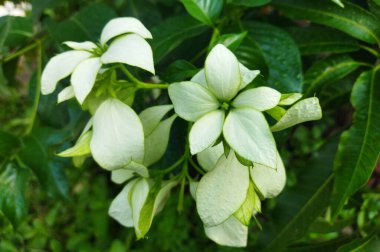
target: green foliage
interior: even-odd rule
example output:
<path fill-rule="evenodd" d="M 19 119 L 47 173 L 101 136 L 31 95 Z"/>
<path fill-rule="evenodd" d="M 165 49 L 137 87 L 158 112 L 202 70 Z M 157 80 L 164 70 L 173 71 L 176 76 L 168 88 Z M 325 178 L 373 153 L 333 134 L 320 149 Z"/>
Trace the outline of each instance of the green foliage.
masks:
<path fill-rule="evenodd" d="M 73 1 L 52 0 L 48 1 L 31 1 L 33 7 L 24 17 L 4 16 L 0 20 L 0 251 L 130 251 L 316 251 L 377 251 L 379 246 L 379 211 L 380 95 L 378 58 L 380 54 L 380 4 L 378 0 L 358 1 L 304 0 L 233 0 L 219 1 L 203 0 L 91 1 L 87 0 Z M 230 49 L 247 68 L 260 70 L 260 75 L 246 87 L 270 86 L 286 94 L 282 100 L 294 93 L 303 93 L 304 99 L 315 96 L 319 99 L 324 116 L 319 122 L 310 122 L 273 134 L 286 168 L 287 182 L 284 190 L 278 197 L 262 201 L 262 212 L 255 216 L 259 225 L 250 220 L 252 208 L 257 207 L 251 199 L 247 199 L 235 215 L 247 225 L 250 235 L 247 249 L 234 249 L 218 246 L 207 240 L 194 201 L 191 197 L 185 179 L 174 189 L 164 209 L 151 220 L 157 191 L 152 190 L 141 212 L 140 225 L 146 238 L 137 241 L 133 230 L 122 227 L 107 215 L 111 200 L 123 187 L 110 182 L 109 175 L 99 168 L 94 161 L 86 156 L 73 160 L 56 155 L 73 146 L 91 115 L 82 111 L 76 100 L 56 105 L 57 92 L 69 84 L 69 78 L 62 81 L 58 91 L 48 96 L 39 97 L 39 82 L 42 66 L 52 57 L 68 48 L 61 43 L 67 41 L 97 41 L 105 24 L 111 19 L 119 16 L 132 16 L 141 20 L 152 33 L 154 39 L 146 41 L 152 46 L 157 78 L 150 78 L 146 72 L 127 68 L 138 78 L 152 84 L 160 80 L 170 83 L 188 80 L 203 68 L 206 55 L 214 45 L 221 43 Z M 168 149 L 159 161 L 149 168 L 152 173 L 160 175 L 163 169 L 173 168 L 171 178 L 183 176 L 182 172 L 170 166 L 183 158 L 188 124 L 177 118 L 171 127 Z M 149 91 L 131 87 L 131 93 L 117 92 L 116 96 L 128 98 L 134 109 L 139 112 L 154 104 L 170 104 L 166 90 Z M 285 102 L 265 112 L 273 126 L 293 104 Z M 186 168 L 186 175 L 197 181 L 204 172 L 193 158 Z M 104 83 L 115 81 L 123 72 L 118 72 L 113 76 L 105 76 Z M 94 95 L 91 110 L 103 97 Z M 162 122 L 169 121 L 174 112 L 162 117 Z M 252 162 L 239 156 L 241 162 L 251 166 Z M 224 153 L 231 153 L 232 149 L 226 144 Z M 255 193 L 250 186 L 249 195 Z M 100 85 L 94 88 L 101 93 Z M 88 152 L 87 141 L 84 153 Z"/>

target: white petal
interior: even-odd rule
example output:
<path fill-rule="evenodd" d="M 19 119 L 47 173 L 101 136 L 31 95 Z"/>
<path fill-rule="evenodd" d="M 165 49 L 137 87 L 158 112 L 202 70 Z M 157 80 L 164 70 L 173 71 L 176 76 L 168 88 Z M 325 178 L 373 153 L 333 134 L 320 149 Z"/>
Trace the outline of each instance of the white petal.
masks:
<path fill-rule="evenodd" d="M 235 109 L 229 112 L 224 125 L 223 134 L 225 139 L 231 147 L 233 149 L 241 156 L 257 164 L 261 164 L 272 168 L 276 168 L 276 147 L 274 139 L 265 118 L 262 113 L 250 108 L 246 108 L 242 109 Z"/>
<path fill-rule="evenodd" d="M 90 118 L 88 122 L 86 124 L 82 132 L 81 131 L 81 136 L 83 135 L 92 128 L 93 124 L 93 118 Z"/>
<path fill-rule="evenodd" d="M 82 104 L 87 96 L 91 91 L 95 83 L 96 78 L 99 70 L 101 66 L 100 58 L 96 57 L 97 58 L 93 58 L 87 59 L 80 63 L 76 68 L 73 73 L 71 77 L 71 83 L 74 89 L 75 95 L 80 104 Z"/>
<path fill-rule="evenodd" d="M 144 128 L 144 132 L 145 136 L 146 136 L 152 133 L 152 132 L 158 125 L 164 116 L 172 109 L 173 109 L 173 105 L 158 105 L 160 106 L 156 106 L 150 107 L 142 111 L 139 115 L 139 117 L 142 123 Z"/>
<path fill-rule="evenodd" d="M 318 98 L 313 97 L 302 100 L 291 107 L 286 112 L 280 120 L 274 125 L 270 128 L 273 132 L 282 130 L 300 123 L 314 120 L 318 120 L 322 118 L 322 111 L 319 102 Z"/>
<path fill-rule="evenodd" d="M 133 216 L 133 221 L 135 229 L 136 235 L 139 238 L 141 238 L 141 232 L 139 229 L 139 222 L 140 218 L 141 210 L 145 203 L 149 193 L 150 187 L 149 188 L 149 183 L 147 179 L 140 179 L 139 182 L 138 180 L 132 190 L 131 201 Z"/>
<path fill-rule="evenodd" d="M 248 227 L 244 225 L 238 220 L 233 216 L 231 216 L 224 222 L 216 226 L 210 227 L 205 227 L 206 236 L 216 243 L 223 246 L 240 247 L 247 247 Z"/>
<path fill-rule="evenodd" d="M 197 73 L 197 74 L 192 77 L 190 81 L 193 82 L 197 83 L 205 87 L 206 88 L 208 88 L 206 80 L 205 73 L 204 69 L 203 69 L 201 70 Z"/>
<path fill-rule="evenodd" d="M 79 42 L 67 41 L 62 44 L 64 44 L 69 47 L 75 50 L 82 50 L 89 51 L 93 50 L 97 47 L 95 43 L 89 41 L 83 42 Z"/>
<path fill-rule="evenodd" d="M 249 107 L 259 111 L 263 111 L 268 110 L 274 107 L 279 103 L 281 95 L 277 90 L 267 87 L 260 87 L 256 88 L 250 89 L 239 94 L 233 101 L 232 105 L 237 108 L 245 107 Z"/>
<path fill-rule="evenodd" d="M 300 93 L 289 93 L 287 94 L 282 94 L 281 97 L 279 104 L 280 105 L 291 105 L 295 103 L 297 101 L 302 98 L 303 95 Z"/>
<path fill-rule="evenodd" d="M 116 18 L 109 21 L 105 26 L 102 31 L 100 41 L 103 45 L 104 44 L 109 40 L 114 37 L 127 33 L 134 33 L 139 35 L 144 38 L 151 39 L 152 37 L 151 33 L 146 28 L 138 19 L 131 17 L 123 17 L 119 18 Z"/>
<path fill-rule="evenodd" d="M 244 88 L 254 80 L 260 73 L 260 71 L 258 70 L 250 70 L 242 64 L 240 62 L 239 65 L 241 76 L 242 80 L 241 78 L 240 90 Z"/>
<path fill-rule="evenodd" d="M 108 214 L 122 225 L 128 227 L 133 227 L 133 217 L 131 203 L 130 205 L 131 190 L 134 186 L 136 184 L 137 180 L 135 180 L 128 183 L 112 202 L 109 209 Z"/>
<path fill-rule="evenodd" d="M 217 162 L 224 152 L 223 144 L 222 142 L 217 145 L 211 147 L 197 154 L 197 158 L 198 162 L 204 170 L 209 171 L 213 170 L 214 169 Z"/>
<path fill-rule="evenodd" d="M 41 91 L 43 95 L 51 94 L 55 89 L 58 81 L 70 75 L 74 70 L 79 63 L 91 56 L 91 53 L 84 51 L 77 51 L 71 50 L 73 51 L 68 51 L 57 55 L 50 59 L 44 69 L 42 73 L 41 80 Z"/>
<path fill-rule="evenodd" d="M 131 170 L 125 169 L 119 169 L 117 170 L 113 170 L 111 174 L 111 181 L 117 184 L 121 184 L 123 183 L 134 176 L 135 172 Z"/>
<path fill-rule="evenodd" d="M 248 168 L 240 164 L 240 163 L 236 158 L 233 152 L 230 152 L 227 160 L 223 154 L 216 165 L 215 169 L 203 176 L 199 183 L 196 194 L 197 209 L 201 219 L 206 226 L 213 226 L 218 225 L 227 220 L 233 213 L 237 211 L 245 200 L 249 184 L 249 173 Z"/>
<path fill-rule="evenodd" d="M 145 141 L 145 148 L 144 165 L 148 166 L 156 162 L 161 159 L 165 152 L 168 144 L 171 127 L 177 115 L 174 115 L 169 118 L 159 123 L 157 127 L 153 131 L 150 135 L 146 136 Z"/>
<path fill-rule="evenodd" d="M 102 55 L 101 60 L 104 64 L 113 63 L 124 63 L 129 65 L 138 67 L 146 70 L 154 74 L 155 74 L 153 59 L 152 50 L 150 46 L 143 38 L 138 35 L 134 34 L 129 34 L 120 37 L 114 40 L 109 47 L 106 52 Z"/>
<path fill-rule="evenodd" d="M 239 90 L 241 78 L 240 73 L 239 67 L 239 63 L 235 55 L 228 49 L 222 44 L 218 44 L 213 48 L 209 54 L 206 59 L 205 66 L 205 73 L 208 86 L 219 99 L 223 101 L 228 101 L 236 95 Z"/>
<path fill-rule="evenodd" d="M 199 84 L 192 82 L 186 81 L 170 85 L 168 90 L 170 98 L 173 103 L 175 111 L 180 117 L 188 121 L 195 121 L 207 113 L 217 109 L 219 107 L 219 103 L 215 96 L 208 90 Z"/>
<path fill-rule="evenodd" d="M 283 189 L 285 185 L 286 181 L 286 175 L 284 165 L 278 152 L 277 153 L 277 164 L 276 169 L 272 169 L 261 165 L 255 165 L 251 168 L 250 173 L 252 179 L 255 185 L 261 194 L 265 198 L 272 198 L 278 195 Z"/>
<path fill-rule="evenodd" d="M 140 120 L 134 111 L 128 106 L 116 99 L 108 99 L 101 104 L 97 110 L 93 118 L 93 136 L 90 145 L 93 157 L 102 168 L 109 170 L 119 169 L 126 167 L 132 160 L 139 163 L 143 161 L 144 149 L 144 140 L 143 129 Z"/>
<path fill-rule="evenodd" d="M 212 146 L 221 134 L 222 132 L 225 115 L 224 111 L 220 110 L 216 110 L 209 113 L 205 115 L 196 121 L 192 127 L 189 135 L 190 149 L 192 156 L 206 149 L 207 148 Z"/>
<path fill-rule="evenodd" d="M 74 97 L 75 97 L 75 95 L 74 90 L 72 86 L 69 86 L 65 88 L 58 94 L 57 103 L 61 103 L 62 102 L 70 99 Z"/>

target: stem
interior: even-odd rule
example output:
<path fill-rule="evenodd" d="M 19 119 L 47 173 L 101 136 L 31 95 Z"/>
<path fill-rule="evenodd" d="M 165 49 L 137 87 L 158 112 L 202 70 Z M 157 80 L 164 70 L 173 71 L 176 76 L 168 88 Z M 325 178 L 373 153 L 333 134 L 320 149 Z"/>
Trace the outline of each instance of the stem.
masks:
<path fill-rule="evenodd" d="M 202 168 L 195 163 L 194 160 L 193 160 L 190 158 L 188 159 L 193 168 L 195 168 L 195 170 L 197 170 L 200 174 L 204 175 L 205 173 Z"/>
<path fill-rule="evenodd" d="M 127 68 L 124 65 L 120 64 L 119 63 L 120 68 L 127 77 L 134 83 L 135 83 L 137 88 L 146 89 L 152 89 L 156 88 L 161 89 L 167 89 L 169 85 L 170 84 L 163 83 L 159 84 L 149 83 L 143 82 L 139 80 L 129 72 Z"/>
<path fill-rule="evenodd" d="M 4 63 L 8 62 L 33 49 L 41 45 L 41 40 L 42 42 L 45 38 L 44 36 L 33 43 L 11 54 L 4 58 L 2 61 Z"/>
<path fill-rule="evenodd" d="M 163 174 L 170 172 L 180 165 L 180 164 L 184 162 L 187 157 L 188 156 L 184 155 L 180 157 L 174 164 L 167 168 L 163 170 L 158 171 L 158 173 L 162 174 L 160 173 L 164 173 Z"/>
<path fill-rule="evenodd" d="M 183 210 L 184 192 L 185 190 L 186 178 L 188 163 L 185 163 L 183 168 L 182 173 L 181 187 L 180 187 L 178 203 L 177 208 L 177 210 L 180 214 Z"/>
<path fill-rule="evenodd" d="M 31 132 L 34 126 L 35 121 L 38 109 L 39 102 L 40 98 L 41 86 L 41 82 L 42 62 L 42 49 L 41 42 L 39 39 L 37 42 L 38 47 L 37 48 L 37 69 L 36 84 L 35 95 L 33 104 L 32 109 L 32 113 L 30 118 L 30 122 L 26 132 L 27 136 Z"/>

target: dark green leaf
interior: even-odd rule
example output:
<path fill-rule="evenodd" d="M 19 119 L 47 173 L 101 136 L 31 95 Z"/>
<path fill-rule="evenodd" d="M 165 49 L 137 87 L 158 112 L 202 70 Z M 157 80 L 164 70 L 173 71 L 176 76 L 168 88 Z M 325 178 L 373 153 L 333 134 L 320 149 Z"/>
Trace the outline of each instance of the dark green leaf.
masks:
<path fill-rule="evenodd" d="M 28 174 L 26 170 L 22 168 L 18 167 L 13 164 L 7 164 L 5 168 L 0 175 L 0 209 L 3 213 L 9 220 L 15 228 L 23 220 L 27 213 L 27 205 L 24 193 L 27 188 L 27 184 Z"/>
<path fill-rule="evenodd" d="M 84 41 L 89 40 L 94 41 L 98 41 L 102 29 L 107 22 L 111 19 L 117 16 L 114 10 L 106 5 L 95 3 L 97 4 L 92 4 L 82 9 L 78 12 L 68 19 L 58 24 L 52 25 L 49 28 L 50 35 L 58 42 L 71 41 Z"/>
<path fill-rule="evenodd" d="M 21 147 L 21 143 L 20 139 L 13 135 L 6 132 L 0 130 L 0 156 L 11 156 Z"/>
<path fill-rule="evenodd" d="M 26 39 L 30 38 L 33 34 L 33 23 L 31 19 L 24 17 L 8 16 L 0 17 L 0 25 L 1 31 L 0 36 L 0 47 L 2 48 L 3 45 L 8 46 L 13 46 L 11 47 L 17 46 L 23 43 Z"/>
<path fill-rule="evenodd" d="M 20 151 L 19 155 L 22 160 L 34 173 L 38 179 L 43 189 L 50 195 L 59 195 L 65 197 L 67 196 L 67 183 L 63 169 L 62 163 L 58 160 L 63 160 L 57 158 L 53 160 L 49 160 L 48 151 L 48 147 L 47 143 L 43 142 L 35 136 L 31 135 L 24 139 L 24 148 Z"/>
<path fill-rule="evenodd" d="M 342 53 L 356 51 L 360 49 L 358 43 L 354 39 L 347 35 L 341 32 L 325 27 L 316 27 L 313 26 L 305 28 L 297 27 L 293 27 L 286 29 L 295 40 L 300 50 L 301 54 L 305 55 L 309 55 L 323 53 L 327 52 L 332 53 Z"/>
<path fill-rule="evenodd" d="M 269 244 L 264 251 L 281 251 L 285 249 L 287 245 L 293 241 L 303 237 L 311 224 L 324 212 L 329 203 L 332 186 L 332 177 L 331 172 L 333 163 L 333 159 L 336 149 L 336 141 L 334 139 L 323 147 L 320 151 L 316 152 L 312 158 L 308 163 L 307 172 L 305 171 L 300 178 L 299 182 L 295 187 L 280 194 L 273 218 L 277 227 L 270 236 L 270 241 L 265 241 L 266 244 Z"/>
<path fill-rule="evenodd" d="M 362 73 L 357 80 L 353 88 L 351 96 L 351 102 L 355 110 L 353 124 L 350 129 L 342 134 L 340 141 L 337 155 L 334 163 L 335 175 L 334 189 L 332 199 L 332 213 L 335 217 L 342 208 L 348 198 L 359 189 L 366 184 L 371 175 L 379 157 L 380 147 L 380 88 L 378 84 L 380 80 L 380 72 L 378 67 L 373 70 Z"/>
<path fill-rule="evenodd" d="M 247 34 L 247 32 L 241 32 L 243 33 L 227 34 L 221 35 L 217 42 L 217 44 L 219 43 L 224 45 L 233 51 L 239 46 L 246 36 Z"/>
<path fill-rule="evenodd" d="M 326 25 L 342 31 L 356 38 L 369 43 L 380 43 L 380 25 L 378 20 L 374 15 L 358 6 L 349 2 L 345 2 L 345 6 L 343 9 L 330 1 L 312 0 L 305 1 L 303 0 L 274 0 L 274 5 L 288 16 L 295 19 L 306 19 L 316 23 Z"/>
<path fill-rule="evenodd" d="M 163 77 L 166 81 L 171 82 L 178 82 L 193 77 L 199 70 L 194 65 L 189 62 L 185 60 L 178 60 L 169 65 L 169 66 L 165 71 L 163 75 Z"/>
<path fill-rule="evenodd" d="M 322 89 L 318 96 L 322 109 L 323 110 L 330 108 L 331 109 L 335 111 L 337 107 L 349 101 L 349 99 L 352 87 L 355 81 L 355 79 L 353 79 L 351 75 L 348 76 L 336 82 L 335 81 L 333 85 L 325 85 Z"/>
<path fill-rule="evenodd" d="M 380 3 L 376 3 L 376 0 L 367 0 L 367 2 L 369 6 L 370 11 L 378 18 L 380 18 Z"/>
<path fill-rule="evenodd" d="M 180 45 L 184 40 L 198 35 L 205 31 L 208 27 L 202 24 L 189 17 L 185 16 L 177 16 L 168 19 L 161 23 L 157 26 L 152 29 L 153 39 L 152 43 L 152 47 L 156 64 L 160 61 L 174 49 Z"/>
<path fill-rule="evenodd" d="M 181 1 L 184 5 L 188 13 L 196 19 L 203 23 L 208 25 L 213 26 L 214 22 L 218 17 L 223 7 L 223 1 L 207 0 L 181 0 Z"/>
<path fill-rule="evenodd" d="M 363 252 L 376 252 L 379 250 L 380 244 L 380 234 L 374 234 L 370 235 L 365 238 L 359 238 L 347 244 L 340 247 L 337 251 L 338 252 L 358 251 Z"/>
<path fill-rule="evenodd" d="M 286 252 L 322 252 L 320 251 L 327 252 L 336 252 L 339 247 L 348 242 L 352 241 L 353 238 L 350 236 L 346 237 L 344 237 L 326 241 L 325 242 L 321 241 L 319 242 L 313 242 L 309 244 L 304 244 L 296 245 L 292 246 L 287 249 L 286 248 Z"/>
<path fill-rule="evenodd" d="M 273 87 L 279 91 L 284 93 L 297 92 L 301 91 L 302 79 L 302 74 L 300 54 L 297 46 L 291 37 L 286 32 L 279 28 L 265 23 L 253 22 L 244 22 L 244 27 L 248 32 L 248 39 L 254 42 L 261 51 L 269 70 L 269 74 L 268 81 L 271 87 Z"/>
<path fill-rule="evenodd" d="M 305 76 L 303 87 L 303 93 L 307 96 L 313 95 L 314 92 L 319 92 L 322 87 L 327 84 L 335 82 L 346 76 L 357 69 L 361 64 L 361 63 L 354 60 L 348 55 L 336 55 L 320 60 L 315 63 L 306 71 Z"/>
<path fill-rule="evenodd" d="M 129 16 L 134 17 L 138 19 L 149 29 L 153 26 L 162 21 L 162 16 L 158 7 L 154 4 L 149 1 L 133 0 L 130 0 L 126 1 L 121 1 L 125 3 L 125 6 L 122 6 L 122 12 L 123 10 L 122 16 Z"/>
<path fill-rule="evenodd" d="M 227 4 L 228 3 L 236 5 L 251 7 L 255 7 L 264 5 L 268 4 L 271 0 L 227 0 Z"/>

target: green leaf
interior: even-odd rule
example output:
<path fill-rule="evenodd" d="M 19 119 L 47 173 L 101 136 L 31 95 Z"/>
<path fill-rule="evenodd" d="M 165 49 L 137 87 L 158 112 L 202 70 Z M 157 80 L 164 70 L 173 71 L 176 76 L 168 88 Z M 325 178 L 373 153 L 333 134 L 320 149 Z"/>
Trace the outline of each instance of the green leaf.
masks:
<path fill-rule="evenodd" d="M 333 160 L 337 145 L 335 139 L 331 139 L 320 151 L 314 153 L 312 158 L 307 163 L 308 167 L 306 172 L 302 173 L 296 186 L 290 189 L 285 190 L 278 198 L 276 207 L 272 218 L 274 222 L 274 227 L 264 226 L 261 243 L 266 246 L 265 251 L 283 251 L 291 242 L 303 237 L 312 223 L 322 214 L 329 204 L 332 186 L 332 177 L 331 172 L 333 164 Z M 271 240 L 265 240 L 267 236 Z"/>
<path fill-rule="evenodd" d="M 227 0 L 227 3 L 237 5 L 251 7 L 255 7 L 265 5 L 272 1 L 270 0 Z"/>
<path fill-rule="evenodd" d="M 178 82 L 183 81 L 192 77 L 199 71 L 193 64 L 185 60 L 177 60 L 170 64 L 166 70 L 165 70 L 163 75 L 162 77 L 169 82 Z"/>
<path fill-rule="evenodd" d="M 348 76 L 336 82 L 335 81 L 333 85 L 325 85 L 322 89 L 318 96 L 321 104 L 322 110 L 328 109 L 337 110 L 335 109 L 344 103 L 350 102 L 349 101 L 350 96 L 352 88 L 352 87 L 355 81 L 355 79 L 353 79 L 351 75 Z"/>
<path fill-rule="evenodd" d="M 359 45 L 354 39 L 347 35 L 339 31 L 325 27 L 319 27 L 311 26 L 306 28 L 296 27 L 292 27 L 287 29 L 287 30 L 296 42 L 299 48 L 302 55 L 309 55 L 329 52 L 330 53 L 342 53 L 356 51 L 360 49 Z"/>
<path fill-rule="evenodd" d="M 92 135 L 92 131 L 87 131 L 87 132 L 80 136 L 75 145 L 74 146 L 59 153 L 56 155 L 63 157 L 74 157 L 83 156 L 91 154 L 90 145 L 90 143 Z"/>
<path fill-rule="evenodd" d="M 203 23 L 208 25 L 213 26 L 214 22 L 218 17 L 222 10 L 223 6 L 223 1 L 207 0 L 181 0 L 181 1 L 184 5 L 188 13 L 193 17 Z"/>
<path fill-rule="evenodd" d="M 207 26 L 196 21 L 190 17 L 186 16 L 176 16 L 167 19 L 151 30 L 153 35 L 152 47 L 155 60 L 156 63 L 160 62 L 164 57 L 177 47 L 185 40 L 189 38 L 194 37 L 202 33 L 207 30 Z"/>
<path fill-rule="evenodd" d="M 336 251 L 338 252 L 345 252 L 349 251 L 362 252 L 377 252 L 380 246 L 380 235 L 379 233 L 375 233 L 371 235 L 370 235 L 365 238 L 360 238 L 353 240 L 353 241 L 342 246 Z"/>
<path fill-rule="evenodd" d="M 27 205 L 24 193 L 27 188 L 27 184 L 28 174 L 27 170 L 17 167 L 13 164 L 7 164 L 5 168 L 0 175 L 0 209 L 3 214 L 7 217 L 14 227 L 17 227 L 27 214 Z"/>
<path fill-rule="evenodd" d="M 380 43 L 380 25 L 378 20 L 374 15 L 358 6 L 349 2 L 345 2 L 345 8 L 342 8 L 333 3 L 328 1 L 312 0 L 307 1 L 301 0 L 274 0 L 275 7 L 282 11 L 286 15 L 294 19 L 306 19 L 316 23 L 326 25 L 342 31 L 356 38 L 369 43 Z"/>
<path fill-rule="evenodd" d="M 6 132 L 0 130 L 0 156 L 11 156 L 21 147 L 21 143 L 20 139 L 13 135 Z"/>
<path fill-rule="evenodd" d="M 79 42 L 88 40 L 93 41 L 98 41 L 102 30 L 104 25 L 111 19 L 117 16 L 114 10 L 104 4 L 95 3 L 85 7 L 75 14 L 68 19 L 60 23 L 49 26 L 48 30 L 50 34 L 57 42 L 72 41 L 79 41 Z"/>
<path fill-rule="evenodd" d="M 237 33 L 227 34 L 221 35 L 216 44 L 220 43 L 221 44 L 225 45 L 228 48 L 233 51 L 239 46 L 246 36 L 247 34 L 247 32 L 243 32 L 241 33 Z"/>
<path fill-rule="evenodd" d="M 49 195 L 59 196 L 66 197 L 68 188 L 67 185 L 67 181 L 64 173 L 63 168 L 62 160 L 58 158 L 51 160 L 48 155 L 47 149 L 49 146 L 44 142 L 33 134 L 23 139 L 24 146 L 19 154 L 20 159 L 32 170 L 38 179 L 42 187 L 46 192 Z"/>
<path fill-rule="evenodd" d="M 380 147 L 380 88 L 378 84 L 380 80 L 380 75 L 379 68 L 375 68 L 374 70 L 365 72 L 361 74 L 354 85 L 351 96 L 351 102 L 355 110 L 353 124 L 350 129 L 342 134 L 340 141 L 337 155 L 335 159 L 334 167 L 336 176 L 335 177 L 334 188 L 332 200 L 332 211 L 333 217 L 337 215 L 349 197 L 367 183 L 371 175 L 379 157 Z"/>
<path fill-rule="evenodd" d="M 332 83 L 334 83 L 339 80 L 356 70 L 361 64 L 361 63 L 354 60 L 348 55 L 335 55 L 316 62 L 307 70 L 305 74 L 305 78 L 303 86 L 303 91 L 306 97 L 311 95 L 315 92 L 319 93 L 319 92 L 323 86 Z"/>
<path fill-rule="evenodd" d="M 33 36 L 33 23 L 30 18 L 14 16 L 4 16 L 0 18 L 0 26 L 1 30 L 0 47 L 4 46 L 17 46 L 25 42 L 29 38 Z"/>
<path fill-rule="evenodd" d="M 298 92 L 301 90 L 302 78 L 302 74 L 300 54 L 296 44 L 290 36 L 286 32 L 279 28 L 265 23 L 253 22 L 244 22 L 243 25 L 248 32 L 248 39 L 254 42 L 261 51 L 269 70 L 268 84 L 283 93 L 290 92 Z"/>
<path fill-rule="evenodd" d="M 249 225 L 251 219 L 256 206 L 257 206 L 257 201 L 261 201 L 258 197 L 255 192 L 253 183 L 250 181 L 248 190 L 246 198 L 244 202 L 241 206 L 233 215 L 234 216 L 243 224 L 247 226 Z"/>

